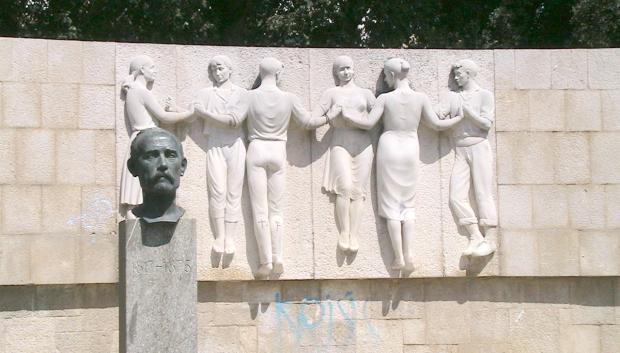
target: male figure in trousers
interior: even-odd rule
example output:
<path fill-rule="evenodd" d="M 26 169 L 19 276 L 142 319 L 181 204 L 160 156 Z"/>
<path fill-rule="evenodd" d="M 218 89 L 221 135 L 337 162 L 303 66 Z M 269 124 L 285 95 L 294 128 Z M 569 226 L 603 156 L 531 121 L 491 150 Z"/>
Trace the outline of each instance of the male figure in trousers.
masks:
<path fill-rule="evenodd" d="M 463 252 L 464 256 L 480 257 L 489 255 L 496 250 L 485 238 L 488 229 L 497 226 L 497 213 L 492 191 L 493 185 L 493 153 L 487 137 L 494 120 L 494 98 L 491 92 L 480 87 L 475 80 L 479 68 L 473 61 L 465 59 L 457 62 L 452 66 L 452 72 L 457 86 L 456 91 L 449 93 L 447 105 L 451 107 L 440 113 L 445 117 L 461 110 L 464 116 L 463 120 L 452 129 L 452 134 L 455 144 L 455 160 L 450 181 L 450 189 L 449 200 L 451 208 L 458 221 L 459 225 L 465 227 L 469 240 L 468 246 Z M 473 187 L 478 209 L 478 216 L 474 212 L 469 199 L 470 183 Z"/>

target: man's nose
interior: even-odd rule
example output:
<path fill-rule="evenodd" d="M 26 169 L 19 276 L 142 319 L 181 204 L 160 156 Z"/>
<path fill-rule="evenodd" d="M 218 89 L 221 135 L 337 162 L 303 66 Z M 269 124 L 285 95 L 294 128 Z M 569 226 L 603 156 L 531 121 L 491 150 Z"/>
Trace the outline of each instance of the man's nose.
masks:
<path fill-rule="evenodd" d="M 163 171 L 168 169 L 168 161 L 166 157 L 163 154 L 159 156 L 157 163 L 157 169 Z"/>

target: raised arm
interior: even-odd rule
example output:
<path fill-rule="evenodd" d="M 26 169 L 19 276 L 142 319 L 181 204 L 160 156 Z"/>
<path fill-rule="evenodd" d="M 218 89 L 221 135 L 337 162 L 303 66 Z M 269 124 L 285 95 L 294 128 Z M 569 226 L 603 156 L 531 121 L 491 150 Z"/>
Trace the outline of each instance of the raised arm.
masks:
<path fill-rule="evenodd" d="M 343 118 L 350 124 L 355 127 L 362 129 L 367 130 L 371 129 L 379 120 L 383 114 L 384 110 L 384 101 L 385 99 L 383 95 L 380 95 L 378 99 L 374 100 L 368 100 L 367 105 L 367 110 L 370 109 L 369 113 L 365 112 L 360 112 L 353 109 L 343 109 L 342 114 Z"/>
<path fill-rule="evenodd" d="M 194 115 L 194 111 L 193 106 L 189 111 L 179 112 L 168 112 L 163 109 L 156 100 L 151 92 L 145 90 L 142 95 L 143 95 L 143 100 L 145 107 L 150 114 L 156 119 L 163 123 L 168 124 L 173 124 L 190 118 Z"/>
<path fill-rule="evenodd" d="M 493 97 L 491 93 L 487 91 L 481 91 L 481 105 L 480 114 L 476 114 L 468 105 L 463 105 L 463 112 L 465 117 L 471 121 L 480 128 L 485 130 L 489 130 L 492 125 L 494 118 L 494 106 Z"/>
<path fill-rule="evenodd" d="M 450 119 L 442 120 L 433 109 L 429 100 L 425 95 L 423 98 L 422 117 L 422 121 L 428 126 L 436 130 L 440 131 L 448 129 L 460 122 L 464 116 L 459 115 Z"/>

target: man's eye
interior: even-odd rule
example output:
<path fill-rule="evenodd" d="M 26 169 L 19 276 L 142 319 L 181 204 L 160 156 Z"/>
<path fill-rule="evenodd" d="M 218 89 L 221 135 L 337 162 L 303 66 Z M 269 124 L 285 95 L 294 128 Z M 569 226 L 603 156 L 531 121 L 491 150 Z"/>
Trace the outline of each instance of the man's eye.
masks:
<path fill-rule="evenodd" d="M 166 151 L 165 153 L 165 157 L 168 158 L 175 158 L 177 157 L 177 153 L 174 151 Z"/>

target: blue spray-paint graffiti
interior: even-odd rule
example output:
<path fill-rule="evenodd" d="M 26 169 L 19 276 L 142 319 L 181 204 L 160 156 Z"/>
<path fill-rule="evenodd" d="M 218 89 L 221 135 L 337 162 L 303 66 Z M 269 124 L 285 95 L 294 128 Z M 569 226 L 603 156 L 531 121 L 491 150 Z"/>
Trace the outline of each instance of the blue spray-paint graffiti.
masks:
<path fill-rule="evenodd" d="M 286 339 L 292 336 L 296 346 L 306 345 L 323 346 L 327 348 L 333 345 L 352 345 L 356 343 L 358 333 L 363 334 L 366 340 L 380 342 L 379 332 L 370 320 L 368 309 L 368 302 L 365 301 L 360 310 L 359 303 L 355 298 L 352 291 L 347 291 L 343 299 L 333 300 L 328 296 L 324 300 L 314 297 L 305 297 L 299 302 L 292 302 L 283 300 L 279 292 L 275 293 L 276 328 L 277 332 L 276 349 L 284 349 Z"/>

